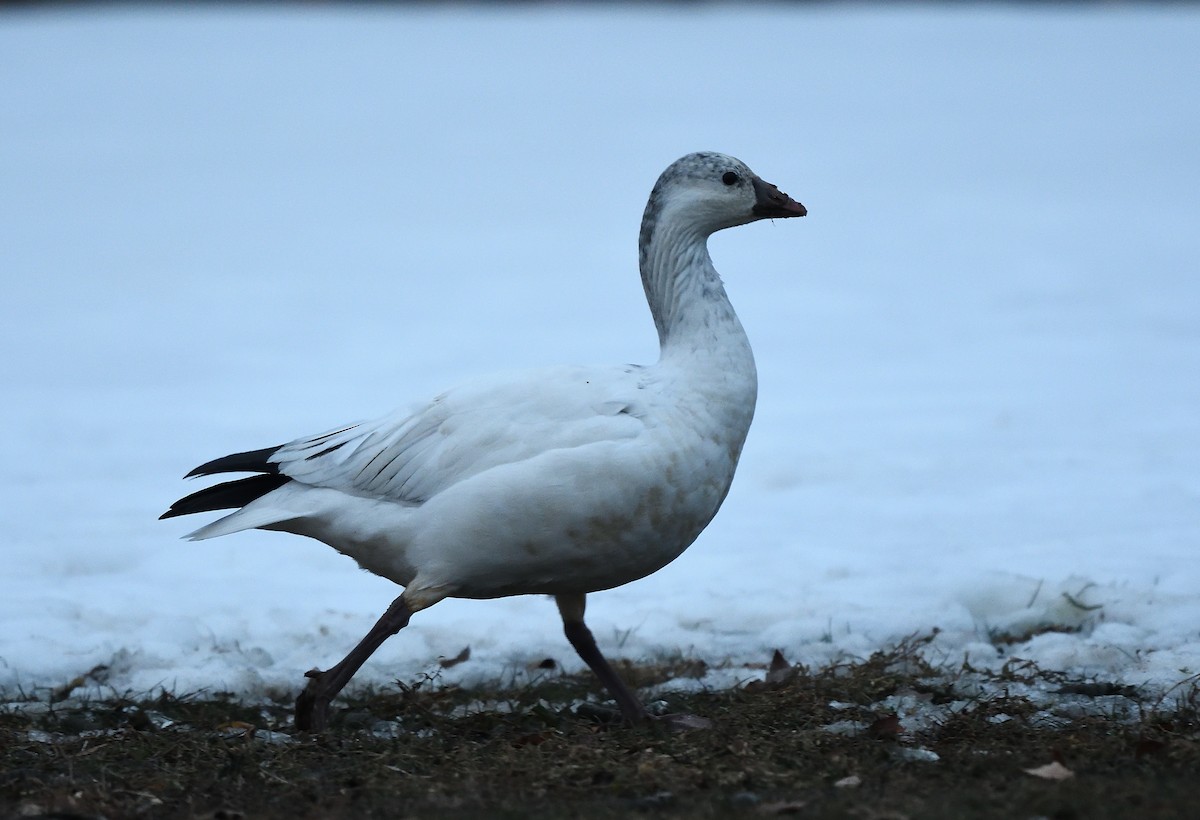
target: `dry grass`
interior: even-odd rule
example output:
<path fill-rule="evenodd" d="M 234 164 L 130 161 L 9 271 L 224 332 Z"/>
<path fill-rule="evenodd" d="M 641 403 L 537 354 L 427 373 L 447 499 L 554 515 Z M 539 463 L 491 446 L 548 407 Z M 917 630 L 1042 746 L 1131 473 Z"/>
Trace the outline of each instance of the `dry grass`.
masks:
<path fill-rule="evenodd" d="M 670 709 L 705 715 L 716 723 L 712 730 L 673 735 L 655 726 L 630 728 L 611 723 L 591 677 L 552 675 L 521 688 L 488 692 L 468 691 L 425 680 L 343 702 L 331 730 L 320 737 L 294 734 L 287 705 L 246 706 L 224 698 L 176 697 L 10 708 L 0 714 L 0 813 L 28 817 L 625 817 L 633 813 L 665 817 L 781 816 L 887 818 L 914 817 L 1193 817 L 1200 794 L 1200 704 L 1195 687 L 1149 703 L 1127 687 L 1063 680 L 1017 664 L 997 674 L 929 669 L 920 656 L 918 639 L 858 662 L 813 671 L 775 663 L 768 681 L 731 691 L 667 696 Z M 642 686 L 688 673 L 685 662 L 626 668 Z M 1073 776 L 1058 781 L 1025 772 L 1056 761 Z"/>

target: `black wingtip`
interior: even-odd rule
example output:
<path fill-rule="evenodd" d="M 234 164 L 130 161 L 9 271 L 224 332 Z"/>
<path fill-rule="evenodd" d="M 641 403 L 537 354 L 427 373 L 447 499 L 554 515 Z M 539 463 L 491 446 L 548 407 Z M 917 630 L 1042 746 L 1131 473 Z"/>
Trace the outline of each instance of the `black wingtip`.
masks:
<path fill-rule="evenodd" d="M 175 502 L 170 509 L 160 516 L 159 520 L 202 512 L 240 508 L 284 485 L 291 481 L 290 477 L 274 474 L 253 476 L 221 483 L 195 492 Z"/>
<path fill-rule="evenodd" d="M 250 472 L 263 473 L 275 475 L 279 475 L 279 465 L 268 461 L 269 457 L 283 446 L 282 445 L 257 450 L 237 453 L 218 458 L 201 465 L 186 474 L 184 478 L 190 478 L 228 472 Z"/>

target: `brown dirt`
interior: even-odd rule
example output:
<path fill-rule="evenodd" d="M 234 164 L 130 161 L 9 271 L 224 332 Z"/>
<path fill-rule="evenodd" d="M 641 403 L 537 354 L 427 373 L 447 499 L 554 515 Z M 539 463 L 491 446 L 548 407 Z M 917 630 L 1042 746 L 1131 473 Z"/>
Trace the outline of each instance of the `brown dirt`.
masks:
<path fill-rule="evenodd" d="M 613 723 L 591 677 L 552 674 L 521 688 L 489 691 L 459 689 L 428 679 L 340 702 L 332 729 L 319 737 L 294 733 L 285 703 L 248 706 L 227 698 L 175 696 L 13 707 L 0 712 L 0 816 L 76 818 L 405 817 L 852 817 L 858 818 L 947 817 L 1195 817 L 1200 796 L 1200 700 L 1193 682 L 1164 699 L 1100 681 L 1068 681 L 1018 663 L 991 675 L 965 668 L 950 673 L 925 666 L 915 640 L 864 661 L 816 670 L 790 667 L 778 657 L 767 682 L 721 692 L 665 695 L 671 709 L 709 717 L 714 729 L 675 734 L 658 725 L 630 728 Z M 643 686 L 697 671 L 697 661 L 629 666 L 623 671 Z M 1070 774 L 1061 780 L 1026 772 L 1056 762 L 1042 774 Z"/>

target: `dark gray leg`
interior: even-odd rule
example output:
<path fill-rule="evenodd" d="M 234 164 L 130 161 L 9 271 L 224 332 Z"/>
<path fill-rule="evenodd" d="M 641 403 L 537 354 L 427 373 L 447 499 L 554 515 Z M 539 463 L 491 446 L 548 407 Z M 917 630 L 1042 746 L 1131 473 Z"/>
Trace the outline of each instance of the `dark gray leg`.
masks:
<path fill-rule="evenodd" d="M 650 718 L 645 708 L 619 677 L 599 650 L 590 631 L 583 620 L 586 598 L 584 594 L 555 596 L 563 618 L 566 637 L 579 655 L 592 670 L 616 701 L 625 721 L 631 724 L 642 723 Z"/>
<path fill-rule="evenodd" d="M 390 637 L 407 625 L 413 613 L 401 594 L 353 650 L 338 664 L 323 672 L 314 668 L 305 674 L 309 681 L 305 689 L 297 698 L 295 709 L 295 724 L 298 729 L 306 731 L 321 731 L 326 727 L 329 706 L 333 698 L 341 691 L 367 659 Z"/>
<path fill-rule="evenodd" d="M 616 702 L 626 723 L 638 724 L 653 720 L 675 731 L 684 731 L 709 728 L 713 725 L 708 719 L 688 714 L 650 715 L 645 708 L 619 677 L 600 652 L 590 631 L 583 620 L 586 603 L 585 594 L 555 596 L 564 622 L 564 631 L 571 644 L 608 690 Z"/>

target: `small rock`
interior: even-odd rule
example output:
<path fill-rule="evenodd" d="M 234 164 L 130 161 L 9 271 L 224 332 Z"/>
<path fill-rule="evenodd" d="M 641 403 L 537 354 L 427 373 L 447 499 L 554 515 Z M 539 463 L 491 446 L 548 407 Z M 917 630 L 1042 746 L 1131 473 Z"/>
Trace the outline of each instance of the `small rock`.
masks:
<path fill-rule="evenodd" d="M 659 809 L 671 804 L 675 798 L 674 794 L 669 791 L 664 790 L 638 798 L 633 801 L 633 807 L 640 810 Z"/>
<path fill-rule="evenodd" d="M 761 798 L 756 793 L 748 791 L 743 791 L 733 794 L 730 799 L 730 803 L 734 806 L 744 808 L 754 806 L 761 802 Z"/>

